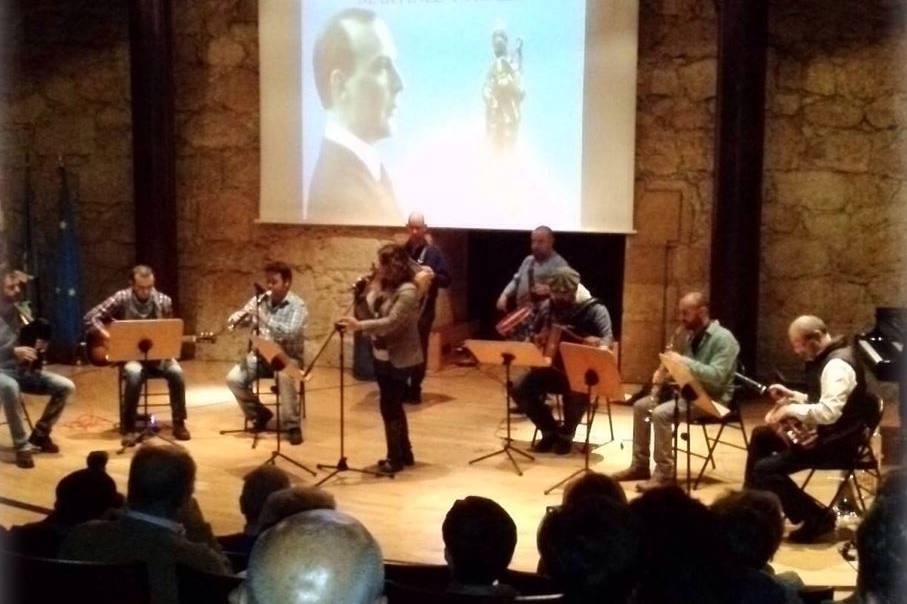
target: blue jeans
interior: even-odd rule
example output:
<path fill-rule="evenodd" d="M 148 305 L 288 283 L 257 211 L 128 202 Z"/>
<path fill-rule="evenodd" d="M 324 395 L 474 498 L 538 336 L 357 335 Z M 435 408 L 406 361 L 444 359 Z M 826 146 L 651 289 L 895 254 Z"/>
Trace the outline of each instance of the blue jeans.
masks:
<path fill-rule="evenodd" d="M 234 395 L 246 418 L 254 421 L 262 404 L 253 391 L 251 386 L 258 377 L 271 377 L 273 373 L 268 365 L 260 360 L 254 353 L 250 353 L 230 370 L 226 379 L 228 387 Z M 281 430 L 301 429 L 300 420 L 300 400 L 296 382 L 284 373 L 279 374 L 279 390 Z"/>
<path fill-rule="evenodd" d="M 49 436 L 53 426 L 59 418 L 66 403 L 75 390 L 73 382 L 65 377 L 45 370 L 38 372 L 25 371 L 18 369 L 0 369 L 0 396 L 14 445 L 18 449 L 26 446 L 28 438 L 20 415 L 19 402 L 21 393 L 45 395 L 49 394 L 50 398 L 39 420 L 35 425 L 34 434 L 39 437 Z"/>
<path fill-rule="evenodd" d="M 186 420 L 185 385 L 181 367 L 176 360 L 170 359 L 165 361 L 144 363 L 136 361 L 127 362 L 123 368 L 124 390 L 124 397 L 121 424 L 122 432 L 131 432 L 135 430 L 135 420 L 143 383 L 149 377 L 163 377 L 167 381 L 173 422 Z"/>

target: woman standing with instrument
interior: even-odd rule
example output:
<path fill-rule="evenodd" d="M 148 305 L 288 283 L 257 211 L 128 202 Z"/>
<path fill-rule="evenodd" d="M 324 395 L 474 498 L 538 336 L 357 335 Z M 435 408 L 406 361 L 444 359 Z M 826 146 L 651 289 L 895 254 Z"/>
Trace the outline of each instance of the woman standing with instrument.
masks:
<path fill-rule="evenodd" d="M 378 462 L 379 470 L 392 474 L 415 463 L 409 438 L 407 418 L 402 404 L 408 380 L 413 370 L 424 360 L 417 327 L 420 309 L 416 274 L 405 248 L 389 243 L 378 250 L 378 268 L 370 284 L 355 305 L 355 317 L 347 316 L 339 321 L 351 331 L 359 330 L 371 336 L 375 362 L 375 371 L 380 393 L 380 407 L 386 435 L 387 457 Z"/>

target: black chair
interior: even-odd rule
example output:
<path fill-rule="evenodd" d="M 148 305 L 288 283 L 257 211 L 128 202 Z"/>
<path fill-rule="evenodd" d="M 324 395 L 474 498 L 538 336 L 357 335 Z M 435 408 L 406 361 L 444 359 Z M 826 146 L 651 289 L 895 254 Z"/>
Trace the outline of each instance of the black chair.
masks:
<path fill-rule="evenodd" d="M 434 592 L 443 592 L 450 582 L 450 569 L 445 565 L 413 564 L 385 562 L 384 567 L 386 581 L 392 581 L 399 585 L 418 588 Z M 539 574 L 512 570 L 507 570 L 501 579 L 502 583 L 511 586 L 523 596 L 536 595 L 551 595 L 557 591 L 550 579 Z"/>
<path fill-rule="evenodd" d="M 34 426 L 30 417 L 25 401 L 24 395 L 20 393 L 19 398 L 19 403 L 22 414 L 30 431 L 34 432 Z M 0 422 L 0 426 L 7 424 L 5 416 Z"/>
<path fill-rule="evenodd" d="M 832 498 L 828 504 L 820 503 L 828 508 L 834 505 L 849 484 L 853 486 L 860 509 L 865 515 L 867 508 L 864 495 L 872 492 L 862 486 L 857 478 L 857 472 L 865 472 L 874 478 L 877 486 L 881 481 L 880 464 L 872 448 L 872 439 L 881 421 L 884 411 L 884 401 L 878 395 L 869 395 L 875 404 L 873 417 L 869 418 L 863 431 L 861 440 L 852 457 L 843 463 L 839 460 L 833 460 L 826 463 L 817 464 L 812 467 L 800 488 L 806 493 L 806 488 L 816 471 L 839 471 L 843 474 L 842 479 Z"/>
<path fill-rule="evenodd" d="M 518 602 L 536 602 L 548 604 L 560 603 L 565 601 L 564 596 L 560 594 L 533 595 L 513 597 L 456 594 L 447 593 L 443 591 L 402 584 L 395 581 L 385 579 L 385 595 L 389 604 L 498 604 Z"/>
<path fill-rule="evenodd" d="M 707 454 L 693 485 L 694 490 L 698 488 L 699 484 L 709 465 L 716 469 L 714 453 L 718 445 L 722 444 L 746 452 L 748 448 L 748 438 L 744 421 L 741 396 L 737 390 L 730 402 L 729 413 L 722 417 L 706 416 L 691 419 L 690 426 L 700 426 L 707 446 Z M 729 428 L 740 431 L 743 442 L 742 446 L 738 443 L 726 440 L 720 440 L 725 428 Z M 718 426 L 718 431 L 712 439 L 708 432 L 708 426 Z"/>
<path fill-rule="evenodd" d="M 258 392 L 259 400 L 266 396 L 274 397 L 272 401 L 261 400 L 263 406 L 270 408 L 275 417 L 279 412 L 277 405 L 278 385 L 276 379 L 269 377 L 259 377 L 254 381 L 253 392 Z M 261 431 L 255 431 L 252 427 L 252 421 L 248 418 L 244 416 L 243 423 L 243 427 L 239 429 L 225 429 L 220 431 L 221 435 L 240 433 L 248 433 L 253 436 L 252 449 L 257 448 L 259 437 L 262 432 L 276 433 L 276 429 L 268 429 Z M 300 413 L 303 419 L 307 417 L 306 404 L 305 382 L 299 384 Z M 262 380 L 268 380 L 272 382 L 267 389 L 262 389 L 260 385 Z"/>
<path fill-rule="evenodd" d="M 177 564 L 176 572 L 178 596 L 180 604 L 228 604 L 230 593 L 243 582 L 242 578 L 232 575 L 225 575 L 197 570 L 181 564 Z"/>
<path fill-rule="evenodd" d="M 834 587 L 816 586 L 806 586 L 797 592 L 803 604 L 821 604 L 827 601 L 832 601 L 834 598 Z"/>
<path fill-rule="evenodd" d="M 148 575 L 144 563 L 114 564 L 61 560 L 24 556 L 7 552 L 0 555 L 6 580 L 3 585 L 3 601 L 21 604 L 46 604 L 76 601 L 97 604 L 146 604 L 150 602 Z"/>

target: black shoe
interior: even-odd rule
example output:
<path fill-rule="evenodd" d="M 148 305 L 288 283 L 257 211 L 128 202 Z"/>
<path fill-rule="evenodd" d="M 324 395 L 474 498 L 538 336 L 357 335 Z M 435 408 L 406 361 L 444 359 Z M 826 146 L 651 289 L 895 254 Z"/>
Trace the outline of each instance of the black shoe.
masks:
<path fill-rule="evenodd" d="M 254 418 L 252 429 L 256 432 L 260 432 L 265 430 L 269 422 L 273 417 L 273 412 L 263 406 L 257 410 L 255 420 Z"/>
<path fill-rule="evenodd" d="M 558 438 L 554 432 L 549 434 L 543 434 L 542 438 L 536 442 L 535 446 L 532 446 L 532 450 L 539 453 L 546 453 L 552 451 Z"/>
<path fill-rule="evenodd" d="M 833 531 L 836 527 L 836 515 L 831 511 L 823 511 L 821 515 L 811 517 L 804 521 L 802 525 L 797 529 L 791 532 L 788 537 L 788 542 L 805 544 L 817 542 L 822 537 Z"/>
<path fill-rule="evenodd" d="M 616 473 L 611 476 L 614 480 L 619 482 L 628 481 L 637 481 L 648 480 L 651 478 L 651 474 L 648 468 L 639 468 L 631 465 L 630 467 Z"/>
<path fill-rule="evenodd" d="M 377 466 L 379 471 L 386 474 L 393 474 L 402 471 L 404 468 L 404 463 L 399 461 L 395 461 L 388 459 L 382 459 L 377 462 Z"/>
<path fill-rule="evenodd" d="M 34 431 L 29 438 L 28 441 L 37 451 L 47 453 L 59 453 L 60 450 L 58 445 L 53 442 L 49 435 L 41 436 Z"/>
<path fill-rule="evenodd" d="M 403 461 L 404 466 L 413 466 L 415 463 L 413 452 L 411 450 L 404 452 Z"/>
<path fill-rule="evenodd" d="M 185 421 L 174 421 L 172 431 L 173 437 L 177 440 L 183 441 L 187 441 L 191 439 L 191 435 L 185 425 Z"/>
<path fill-rule="evenodd" d="M 301 429 L 297 428 L 288 430 L 288 440 L 291 445 L 298 445 L 302 444 L 303 440 Z"/>
<path fill-rule="evenodd" d="M 29 469 L 34 468 L 35 465 L 32 453 L 34 449 L 30 446 L 26 446 L 16 450 L 15 461 L 16 466 L 23 469 Z"/>
<path fill-rule="evenodd" d="M 566 455 L 572 452 L 573 448 L 573 444 L 572 439 L 568 439 L 567 437 L 559 436 L 556 441 L 553 447 L 554 453 L 558 455 Z"/>
<path fill-rule="evenodd" d="M 525 415 L 525 412 L 519 407 L 515 405 L 512 405 L 509 409 L 509 413 L 512 415 Z"/>

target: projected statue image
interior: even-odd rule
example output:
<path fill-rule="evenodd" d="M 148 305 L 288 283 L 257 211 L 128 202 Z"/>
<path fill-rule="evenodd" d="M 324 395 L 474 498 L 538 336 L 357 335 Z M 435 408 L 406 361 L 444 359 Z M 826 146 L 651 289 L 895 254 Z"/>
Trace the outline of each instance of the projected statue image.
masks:
<path fill-rule="evenodd" d="M 492 35 L 492 45 L 494 60 L 488 72 L 483 90 L 483 97 L 486 108 L 486 132 L 493 144 L 499 148 L 511 148 L 516 139 L 521 121 L 521 104 L 525 95 L 522 85 L 522 40 L 517 37 L 513 53 L 508 55 L 508 35 L 503 29 L 496 29 Z"/>
<path fill-rule="evenodd" d="M 403 90 L 403 81 L 396 67 L 397 51 L 392 34 L 385 22 L 372 11 L 354 8 L 342 11 L 330 18 L 315 42 L 313 58 L 314 75 L 317 92 L 327 117 L 323 140 L 308 192 L 306 218 L 320 222 L 349 222 L 352 216 L 360 224 L 385 223 L 401 219 L 391 182 L 375 144 L 393 134 L 397 95 Z"/>

